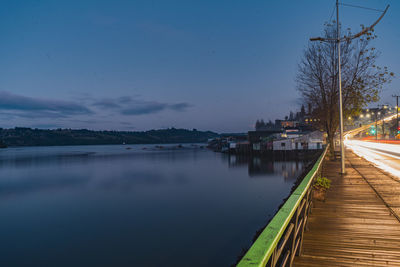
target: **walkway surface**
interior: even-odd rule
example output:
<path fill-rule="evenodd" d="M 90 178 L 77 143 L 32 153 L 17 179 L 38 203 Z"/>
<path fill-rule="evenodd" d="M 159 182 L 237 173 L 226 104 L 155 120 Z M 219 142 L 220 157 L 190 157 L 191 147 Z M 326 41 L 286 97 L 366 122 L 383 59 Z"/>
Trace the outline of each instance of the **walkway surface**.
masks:
<path fill-rule="evenodd" d="M 322 174 L 333 181 L 325 202 L 315 202 L 308 223 L 304 238 L 302 255 L 295 258 L 294 266 L 400 266 L 400 181 L 384 173 L 363 159 L 347 150 L 346 169 L 347 174 L 343 177 L 338 174 L 340 169 L 340 162 L 325 161 Z"/>

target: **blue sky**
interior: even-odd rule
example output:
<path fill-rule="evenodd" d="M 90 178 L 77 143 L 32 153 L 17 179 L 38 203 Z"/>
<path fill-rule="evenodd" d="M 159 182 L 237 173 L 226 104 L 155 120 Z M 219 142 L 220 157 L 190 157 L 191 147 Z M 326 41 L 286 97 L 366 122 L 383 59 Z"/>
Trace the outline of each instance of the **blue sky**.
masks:
<path fill-rule="evenodd" d="M 193 128 L 223 132 L 243 132 L 251 129 L 258 118 L 269 119 L 281 118 L 299 107 L 299 97 L 295 88 L 297 65 L 310 37 L 319 35 L 323 28 L 323 23 L 331 17 L 335 0 L 271 1 L 227 1 L 154 0 L 132 1 L 24 1 L 2 1 L 0 12 L 0 125 L 4 128 L 19 126 L 45 128 L 75 128 L 133 130 L 142 130 L 172 127 Z M 388 4 L 392 5 L 388 14 L 376 28 L 378 38 L 374 44 L 382 54 L 378 61 L 379 65 L 386 66 L 398 76 L 383 89 L 381 103 L 393 103 L 392 94 L 400 92 L 400 27 L 400 2 L 379 0 L 347 0 L 346 3 L 382 9 Z M 358 30 L 361 24 L 367 25 L 373 22 L 379 14 L 368 10 L 341 7 L 341 17 L 343 25 Z"/>

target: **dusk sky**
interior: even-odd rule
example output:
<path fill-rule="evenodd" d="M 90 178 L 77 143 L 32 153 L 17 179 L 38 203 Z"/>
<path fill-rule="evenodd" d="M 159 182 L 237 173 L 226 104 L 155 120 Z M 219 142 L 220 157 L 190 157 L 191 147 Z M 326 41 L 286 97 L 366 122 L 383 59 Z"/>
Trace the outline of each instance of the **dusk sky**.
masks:
<path fill-rule="evenodd" d="M 244 132 L 252 129 L 256 120 L 282 118 L 291 110 L 296 111 L 301 107 L 295 81 L 298 63 L 310 37 L 315 37 L 321 34 L 324 22 L 328 21 L 333 12 L 335 0 L 273 1 L 162 0 L 124 1 L 40 1 L 33 1 L 1 1 L 0 16 L 0 127 L 7 128 L 18 126 L 44 128 L 79 128 L 135 131 L 170 127 L 209 130 L 220 132 Z M 384 9 L 387 4 L 391 5 L 387 14 L 374 30 L 379 38 L 372 43 L 381 53 L 377 65 L 386 66 L 397 75 L 392 82 L 384 87 L 381 103 L 395 103 L 392 94 L 400 94 L 400 1 L 365 0 L 361 1 L 348 0 L 344 3 Z M 368 25 L 374 22 L 380 14 L 373 11 L 341 6 L 341 18 L 343 26 L 358 31 L 361 24 Z"/>

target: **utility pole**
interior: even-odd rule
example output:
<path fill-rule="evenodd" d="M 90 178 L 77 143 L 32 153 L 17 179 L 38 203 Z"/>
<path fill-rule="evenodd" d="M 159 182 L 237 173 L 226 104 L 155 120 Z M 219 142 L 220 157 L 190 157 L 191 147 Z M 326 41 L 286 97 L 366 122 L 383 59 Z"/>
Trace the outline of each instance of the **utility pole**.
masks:
<path fill-rule="evenodd" d="M 341 164 L 341 174 L 345 174 L 345 156 L 343 134 L 343 106 L 342 97 L 341 76 L 341 66 L 340 49 L 340 45 L 342 41 L 348 42 L 365 34 L 372 30 L 375 26 L 383 17 L 389 8 L 389 4 L 375 23 L 368 27 L 365 27 L 363 30 L 356 34 L 351 36 L 344 36 L 342 39 L 340 36 L 339 10 L 339 2 L 340 1 L 336 0 L 336 21 L 337 29 L 336 38 L 323 38 L 325 37 L 310 38 L 310 41 L 318 41 L 331 43 L 333 42 L 337 43 L 338 63 L 338 78 L 339 100 L 339 115 L 340 125 L 339 123 L 340 131 L 340 142 Z"/>
<path fill-rule="evenodd" d="M 385 114 L 386 116 L 385 107 L 387 105 L 379 105 L 378 103 L 378 115 L 381 115 L 378 117 L 382 118 L 383 117 L 382 122 L 382 138 L 380 139 L 385 139 Z M 382 115 L 383 112 L 383 116 Z"/>
<path fill-rule="evenodd" d="M 396 132 L 399 128 L 399 98 L 400 96 L 398 95 L 393 95 L 391 96 L 396 98 L 396 113 L 397 111 L 396 120 Z"/>
<path fill-rule="evenodd" d="M 343 138 L 343 109 L 342 96 L 341 75 L 341 62 L 340 45 L 341 43 L 340 38 L 340 34 L 339 13 L 339 4 L 338 0 L 336 0 L 336 10 L 337 24 L 336 22 L 337 28 L 337 42 L 338 64 L 338 74 L 339 96 L 339 105 L 340 127 L 340 140 L 341 162 L 341 173 L 345 175 L 345 156 Z"/>
<path fill-rule="evenodd" d="M 378 111 L 376 111 L 375 114 L 375 132 L 376 138 L 375 138 L 377 142 L 378 138 L 378 124 L 377 126 L 378 118 Z"/>

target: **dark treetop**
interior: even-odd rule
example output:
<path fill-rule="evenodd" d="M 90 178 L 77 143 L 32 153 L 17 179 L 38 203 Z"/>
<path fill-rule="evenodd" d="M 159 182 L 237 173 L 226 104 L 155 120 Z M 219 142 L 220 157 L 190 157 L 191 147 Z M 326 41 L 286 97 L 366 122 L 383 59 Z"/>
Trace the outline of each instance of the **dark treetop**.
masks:
<path fill-rule="evenodd" d="M 146 144 L 169 143 L 194 143 L 205 142 L 210 138 L 218 136 L 218 134 L 210 131 L 203 131 L 169 128 L 171 129 L 153 130 L 141 132 L 119 131 L 93 131 L 84 129 L 80 130 L 62 129 L 48 130 L 25 128 L 16 127 L 12 129 L 0 129 L 0 139 L 6 146 L 43 146 L 66 145 L 88 145 L 111 144 Z"/>

